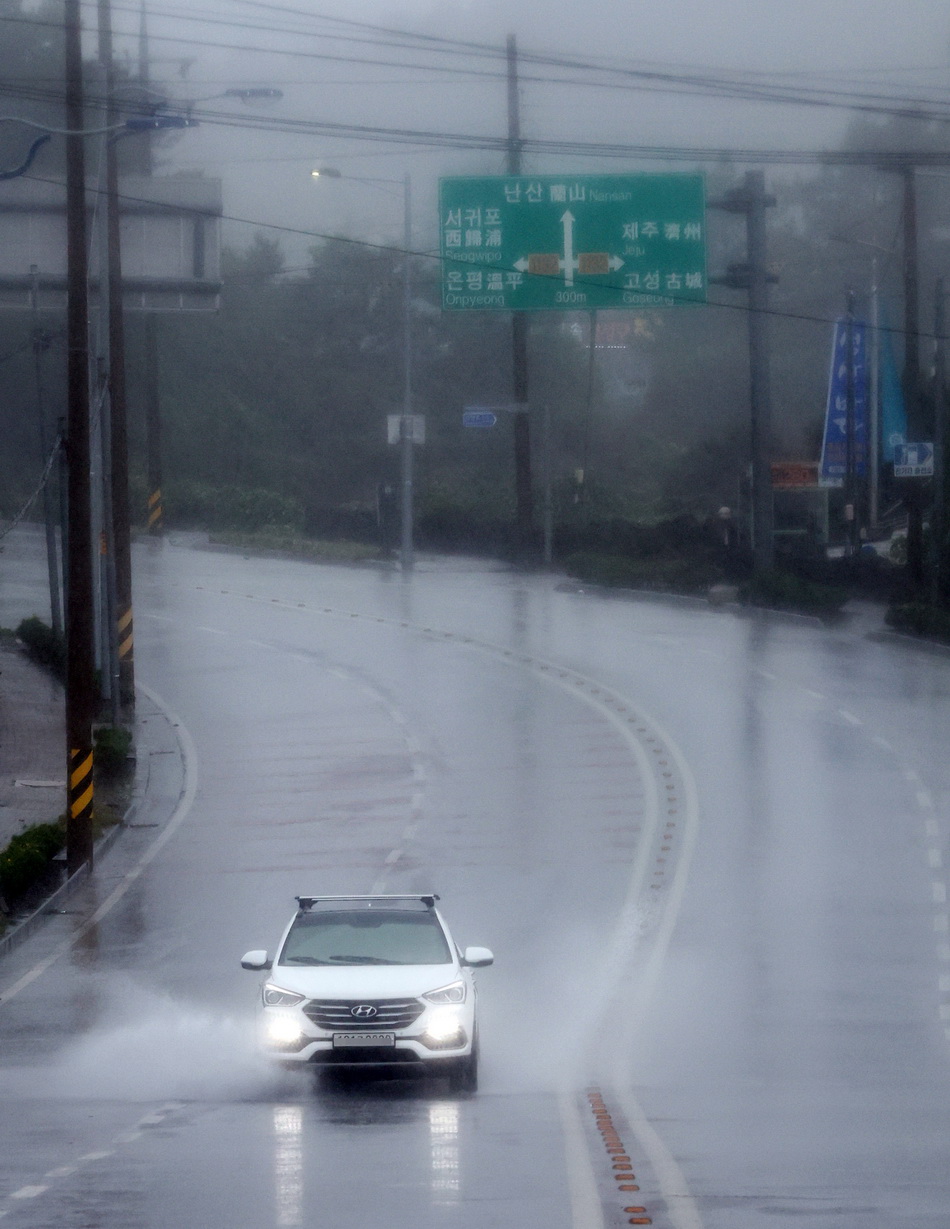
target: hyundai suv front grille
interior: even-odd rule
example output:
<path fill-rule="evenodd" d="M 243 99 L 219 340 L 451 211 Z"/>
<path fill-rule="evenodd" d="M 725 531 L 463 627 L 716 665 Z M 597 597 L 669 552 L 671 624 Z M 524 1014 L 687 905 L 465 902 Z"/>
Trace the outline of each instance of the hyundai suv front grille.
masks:
<path fill-rule="evenodd" d="M 311 1000 L 303 1006 L 304 1013 L 314 1024 L 323 1029 L 352 1031 L 363 1030 L 373 1031 L 402 1029 L 411 1025 L 424 1012 L 424 1005 L 414 998 L 409 999 L 365 1000 Z"/>

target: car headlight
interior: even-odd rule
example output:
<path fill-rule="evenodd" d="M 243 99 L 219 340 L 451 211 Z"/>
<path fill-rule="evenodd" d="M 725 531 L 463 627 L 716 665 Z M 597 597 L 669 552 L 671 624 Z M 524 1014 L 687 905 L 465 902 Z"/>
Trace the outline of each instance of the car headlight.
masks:
<path fill-rule="evenodd" d="M 437 1047 L 457 1045 L 464 1042 L 464 1032 L 458 1010 L 452 1007 L 441 1007 L 432 1013 L 426 1025 L 423 1039 L 427 1044 L 432 1043 Z"/>
<path fill-rule="evenodd" d="M 422 997 L 431 1003 L 442 1004 L 456 1004 L 464 1002 L 466 998 L 466 985 L 461 979 L 445 986 L 426 993 Z"/>
<path fill-rule="evenodd" d="M 277 1006 L 288 1007 L 297 1005 L 305 999 L 305 995 L 283 989 L 271 983 L 266 983 L 262 990 L 262 998 L 265 1006 Z"/>
<path fill-rule="evenodd" d="M 276 1045 L 296 1045 L 303 1036 L 303 1032 L 297 1019 L 286 1013 L 278 1012 L 269 1016 L 266 1021 L 266 1034 L 269 1041 Z"/>

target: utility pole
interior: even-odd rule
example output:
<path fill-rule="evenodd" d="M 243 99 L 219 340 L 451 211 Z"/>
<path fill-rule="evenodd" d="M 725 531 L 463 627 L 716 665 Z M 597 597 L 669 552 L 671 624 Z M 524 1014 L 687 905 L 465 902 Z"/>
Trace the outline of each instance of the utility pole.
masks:
<path fill-rule="evenodd" d="M 67 766 L 67 868 L 71 874 L 85 864 L 92 865 L 93 761 L 92 726 L 95 710 L 93 655 L 93 629 L 92 556 L 89 473 L 90 467 L 87 259 L 83 96 L 80 0 L 64 0 L 66 127 L 67 302 L 67 353 L 68 575 L 66 701 Z"/>
<path fill-rule="evenodd" d="M 769 302 L 769 286 L 778 280 L 767 271 L 766 208 L 776 205 L 775 197 L 766 193 L 763 171 L 746 172 L 744 185 L 729 191 L 722 200 L 709 202 L 708 207 L 745 215 L 747 232 L 747 262 L 731 265 L 724 276 L 710 277 L 709 282 L 747 291 L 750 365 L 750 429 L 752 461 L 752 533 L 753 565 L 756 573 L 770 572 L 774 565 L 773 502 L 771 479 L 771 406 L 768 320 Z"/>
<path fill-rule="evenodd" d="M 146 448 L 147 458 L 147 525 L 150 536 L 162 537 L 164 530 L 162 493 L 161 430 L 161 410 L 159 384 L 158 338 L 157 313 L 146 310 L 144 323 Z M 139 83 L 144 93 L 149 89 L 149 66 L 145 4 L 143 0 L 140 16 L 138 52 L 138 67 Z M 152 175 L 151 139 L 146 132 L 139 147 L 143 163 L 142 174 Z"/>
<path fill-rule="evenodd" d="M 533 501 L 531 463 L 530 421 L 528 407 L 528 365 L 527 350 L 528 316 L 526 312 L 514 311 L 512 318 L 513 400 L 515 404 L 514 427 L 514 451 L 516 498 L 516 526 L 519 549 L 526 550 L 530 543 L 533 525 Z M 508 173 L 513 176 L 521 174 L 521 144 L 517 65 L 517 49 L 515 35 L 509 35 L 507 41 L 508 133 Z"/>
<path fill-rule="evenodd" d="M 908 427 L 908 440 L 920 440 L 925 438 L 921 416 L 919 334 L 919 258 L 915 166 L 909 162 L 900 169 L 903 191 L 903 260 L 905 349 L 902 383 Z M 907 566 L 910 583 L 915 591 L 921 591 L 924 582 L 923 509 L 919 482 L 911 480 L 905 483 L 904 501 L 908 512 L 907 551 Z"/>
<path fill-rule="evenodd" d="M 117 149 L 115 139 L 107 134 L 105 148 L 105 187 L 107 280 L 104 284 L 100 273 L 100 291 L 107 304 L 106 372 L 110 430 L 111 560 L 110 577 L 114 579 L 113 603 L 114 625 L 110 628 L 117 664 L 118 705 L 127 716 L 134 708 L 133 626 L 131 556 L 131 517 L 129 495 L 126 364 L 122 281 Z M 114 125 L 117 117 L 114 95 L 115 82 L 110 0 L 98 0 L 99 49 L 106 99 L 106 126 Z"/>
<path fill-rule="evenodd" d="M 846 415 L 845 431 L 846 456 L 844 490 L 847 541 L 846 554 L 850 559 L 856 554 L 856 534 L 857 518 L 855 446 L 855 413 L 856 391 L 854 352 L 855 331 L 854 326 L 854 294 L 852 290 L 848 295 L 846 321 Z"/>

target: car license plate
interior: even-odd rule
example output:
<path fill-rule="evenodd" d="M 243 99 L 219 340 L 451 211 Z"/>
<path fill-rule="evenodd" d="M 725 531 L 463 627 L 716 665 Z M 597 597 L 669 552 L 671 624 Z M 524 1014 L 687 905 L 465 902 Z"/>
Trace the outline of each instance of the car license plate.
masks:
<path fill-rule="evenodd" d="M 333 1048 L 392 1047 L 396 1044 L 394 1033 L 369 1033 L 365 1032 L 353 1033 L 342 1033 L 338 1032 L 333 1035 Z"/>

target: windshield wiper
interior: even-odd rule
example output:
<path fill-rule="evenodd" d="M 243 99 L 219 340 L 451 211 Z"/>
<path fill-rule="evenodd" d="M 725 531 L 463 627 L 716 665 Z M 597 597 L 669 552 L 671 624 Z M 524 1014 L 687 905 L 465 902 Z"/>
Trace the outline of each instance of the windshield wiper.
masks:
<path fill-rule="evenodd" d="M 350 964 L 361 964 L 388 965 L 402 963 L 379 957 L 363 955 L 334 955 L 329 958 L 331 962 Z"/>
<path fill-rule="evenodd" d="M 291 955 L 283 958 L 281 962 L 283 964 L 325 965 L 330 962 L 306 955 Z"/>

